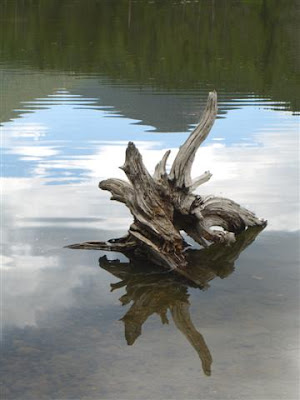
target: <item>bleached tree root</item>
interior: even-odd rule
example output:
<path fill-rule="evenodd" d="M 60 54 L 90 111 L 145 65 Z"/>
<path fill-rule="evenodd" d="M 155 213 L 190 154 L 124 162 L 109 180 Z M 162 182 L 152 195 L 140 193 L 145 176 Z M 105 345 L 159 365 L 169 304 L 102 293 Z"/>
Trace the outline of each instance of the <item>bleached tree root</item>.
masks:
<path fill-rule="evenodd" d="M 135 252 L 166 268 L 176 270 L 184 275 L 189 266 L 185 251 L 186 245 L 179 231 L 184 231 L 197 242 L 203 246 L 218 242 L 228 246 L 235 242 L 236 236 L 249 227 L 255 226 L 262 227 L 266 226 L 266 221 L 258 218 L 251 212 L 229 199 L 211 196 L 200 196 L 193 193 L 196 188 L 211 178 L 211 173 L 208 171 L 192 181 L 191 170 L 197 149 L 209 134 L 215 120 L 217 112 L 217 92 L 210 92 L 208 98 L 206 107 L 199 123 L 179 150 L 169 173 L 166 169 L 166 164 L 170 151 L 166 152 L 162 159 L 157 165 L 153 176 L 150 175 L 143 163 L 141 155 L 133 142 L 129 142 L 126 152 L 125 164 L 121 167 L 128 178 L 128 182 L 118 179 L 108 179 L 98 183 L 101 189 L 110 191 L 112 195 L 111 199 L 124 203 L 129 209 L 134 219 L 126 237 L 106 242 L 88 242 L 69 246 L 70 248 L 97 249 L 123 252 Z M 222 229 L 212 229 L 216 226 Z"/>

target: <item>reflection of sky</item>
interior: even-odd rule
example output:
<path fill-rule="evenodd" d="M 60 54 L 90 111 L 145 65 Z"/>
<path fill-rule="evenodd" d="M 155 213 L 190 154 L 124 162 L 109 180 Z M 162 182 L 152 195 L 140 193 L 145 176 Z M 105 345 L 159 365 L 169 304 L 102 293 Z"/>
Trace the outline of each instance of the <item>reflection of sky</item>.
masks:
<path fill-rule="evenodd" d="M 60 210 L 69 215 L 70 211 L 61 204 L 58 211 L 56 202 L 57 184 L 61 185 L 62 196 L 67 199 L 69 204 L 75 203 L 72 208 L 73 214 L 84 218 L 90 216 L 86 208 L 78 209 L 85 203 L 93 204 L 91 197 L 74 203 L 73 191 L 69 190 L 68 185 L 85 184 L 96 197 L 101 196 L 95 185 L 98 180 L 110 177 L 123 177 L 124 173 L 117 168 L 123 164 L 126 144 L 130 140 L 134 141 L 141 150 L 146 166 L 152 171 L 166 149 L 172 149 L 170 163 L 178 148 L 187 137 L 187 133 L 159 133 L 147 132 L 150 128 L 115 113 L 113 109 L 94 105 L 96 99 L 71 95 L 66 91 L 61 90 L 46 98 L 24 103 L 24 107 L 31 112 L 20 114 L 20 118 L 4 123 L 2 127 L 4 174 L 8 199 L 7 204 L 8 209 L 14 202 L 14 207 L 22 209 L 14 215 L 27 215 L 31 210 L 24 210 L 24 203 L 18 204 L 17 191 L 25 185 L 22 195 L 24 199 L 34 191 L 35 199 L 40 198 L 33 216 L 38 217 L 43 216 L 43 207 L 52 198 L 53 214 L 51 204 L 47 209 L 48 220 L 62 214 Z M 288 112 L 272 111 L 267 109 L 267 104 L 248 100 L 245 106 L 228 112 L 226 118 L 217 119 L 210 136 L 198 152 L 193 169 L 193 175 L 199 175 L 205 170 L 210 170 L 213 174 L 212 180 L 200 189 L 202 193 L 220 194 L 231 198 L 256 211 L 258 215 L 269 220 L 269 229 L 284 230 L 298 230 L 297 205 L 298 197 L 297 192 L 298 130 L 298 118 Z M 44 184 L 56 186 L 53 191 L 40 188 Z M 239 99 L 240 106 L 244 103 Z M 287 206 L 282 207 L 283 201 Z"/>
<path fill-rule="evenodd" d="M 294 264 L 292 250 L 297 242 L 294 234 L 265 233 L 239 259 L 236 272 L 226 279 L 213 281 L 207 293 L 191 289 L 191 316 L 194 324 L 204 337 L 213 357 L 213 377 L 204 379 L 198 357 L 184 337 L 176 329 L 170 317 L 170 324 L 162 326 L 158 316 L 154 315 L 144 324 L 142 334 L 133 346 L 126 346 L 123 324 L 120 320 L 129 307 L 121 307 L 118 298 L 124 293 L 123 289 L 110 293 L 109 283 L 119 281 L 97 267 L 99 252 L 76 252 L 53 249 L 62 237 L 57 229 L 50 231 L 40 226 L 38 245 L 35 241 L 31 247 L 23 249 L 21 244 L 34 238 L 28 229 L 23 229 L 15 240 L 20 243 L 20 247 L 13 250 L 18 254 L 14 266 L 3 271 L 5 282 L 5 346 L 1 349 L 7 378 L 15 377 L 12 386 L 18 393 L 18 398 L 41 398 L 47 394 L 51 398 L 69 399 L 74 398 L 146 398 L 151 392 L 151 398 L 172 398 L 175 389 L 179 398 L 198 398 L 199 393 L 209 399 L 240 398 L 251 400 L 255 398 L 292 398 L 297 386 L 298 370 L 295 354 L 297 347 L 295 316 L 297 312 L 297 269 Z M 47 253 L 39 256 L 39 245 Z M 92 230 L 86 233 L 83 228 L 81 235 L 93 234 Z"/>
<path fill-rule="evenodd" d="M 2 124 L 4 175 L 18 177 L 41 176 L 47 178 L 47 183 L 72 182 L 86 179 L 90 175 L 89 164 L 103 145 L 108 143 L 112 144 L 125 143 L 130 140 L 137 142 L 148 142 L 154 149 L 178 148 L 186 138 L 187 133 L 174 133 L 170 134 L 148 132 L 151 128 L 137 123 L 141 121 L 128 119 L 117 114 L 110 108 L 94 105 L 96 99 L 70 95 L 65 91 L 59 91 L 55 94 L 46 98 L 24 103 L 24 111 L 20 110 L 19 118 Z M 289 113 L 273 112 L 248 101 L 246 105 L 240 109 L 229 111 L 226 118 L 218 119 L 204 146 L 209 146 L 215 143 L 221 143 L 226 146 L 261 146 L 259 137 L 256 133 L 262 134 L 280 132 L 286 136 L 296 128 L 296 118 Z"/>
<path fill-rule="evenodd" d="M 92 99 L 84 99 L 61 92 L 55 96 L 23 105 L 29 109 L 18 118 L 2 124 L 2 134 L 4 151 L 3 236 L 2 280 L 4 297 L 3 320 L 8 336 L 6 347 L 11 351 L 8 360 L 12 370 L 8 375 L 14 376 L 16 367 L 25 384 L 34 382 L 46 392 L 57 393 L 57 398 L 74 398 L 79 392 L 97 399 L 100 394 L 114 393 L 121 398 L 124 391 L 131 397 L 142 398 L 152 385 L 153 369 L 161 371 L 156 380 L 160 390 L 152 389 L 153 398 L 175 392 L 196 399 L 200 391 L 195 385 L 199 377 L 199 361 L 189 346 L 176 330 L 168 326 L 162 328 L 155 318 L 149 319 L 142 336 L 131 350 L 125 347 L 120 319 L 125 311 L 118 306 L 121 293 L 109 293 L 109 283 L 117 280 L 97 267 L 100 252 L 73 251 L 61 248 L 67 244 L 88 240 L 104 240 L 124 234 L 132 218 L 124 205 L 109 201 L 109 194 L 98 189 L 98 180 L 110 177 L 125 177 L 118 167 L 123 164 L 126 145 L 130 139 L 136 142 L 150 172 L 168 147 L 172 150 L 168 167 L 188 133 L 147 132 L 152 128 L 114 113 L 113 109 L 95 106 Z M 298 218 L 297 168 L 298 156 L 298 119 L 287 112 L 271 111 L 255 103 L 227 112 L 226 118 L 218 119 L 209 138 L 198 152 L 193 168 L 194 177 L 209 169 L 213 174 L 212 180 L 199 189 L 199 193 L 224 195 L 252 209 L 259 216 L 270 220 L 267 228 L 239 260 L 237 273 L 220 283 L 216 280 L 206 295 L 193 291 L 193 318 L 208 342 L 214 357 L 213 376 L 209 383 L 201 382 L 201 393 L 210 398 L 222 398 L 224 391 L 233 395 L 232 382 L 243 389 L 246 398 L 263 396 L 262 385 L 251 386 L 251 380 L 270 380 L 268 388 L 270 395 L 291 393 L 281 384 L 295 378 L 297 366 L 292 364 L 296 328 L 291 324 L 297 307 L 294 300 L 296 277 L 293 248 L 296 241 L 295 231 L 299 229 Z M 34 370 L 43 371 L 55 382 L 43 388 L 43 372 L 31 375 Z M 73 376 L 59 380 L 65 370 Z M 175 377 L 169 387 L 164 384 L 171 376 Z M 137 376 L 136 385 L 131 382 L 132 376 Z M 222 396 L 212 392 L 211 384 Z M 108 258 L 117 258 L 121 255 L 110 254 Z M 18 360 L 17 367 L 13 365 L 14 356 Z M 189 370 L 189 379 L 183 371 Z"/>
<path fill-rule="evenodd" d="M 109 200 L 109 194 L 98 189 L 98 180 L 110 177 L 125 177 L 118 167 L 123 164 L 125 150 L 128 140 L 134 140 L 143 154 L 144 161 L 151 172 L 168 147 L 172 150 L 168 166 L 169 168 L 179 146 L 186 137 L 186 133 L 159 134 L 147 132 L 148 127 L 136 124 L 133 120 L 114 115 L 112 110 L 92 109 L 93 99 L 86 100 L 60 92 L 46 101 L 45 110 L 38 107 L 32 112 L 23 114 L 20 118 L 3 124 L 2 130 L 5 155 L 4 198 L 4 209 L 3 224 L 5 228 L 4 242 L 5 246 L 3 265 L 7 273 L 19 271 L 20 281 L 24 281 L 25 293 L 34 289 L 41 269 L 55 268 L 60 265 L 56 253 L 64 244 L 95 239 L 104 240 L 124 234 L 131 220 L 128 210 L 122 205 Z M 298 139 L 297 119 L 288 112 L 276 112 L 249 105 L 243 108 L 229 111 L 226 118 L 218 119 L 213 128 L 212 135 L 198 151 L 193 168 L 193 176 L 199 175 L 207 169 L 213 173 L 212 179 L 202 187 L 198 189 L 199 193 L 222 195 L 233 199 L 256 212 L 258 216 L 268 219 L 268 231 L 294 231 L 299 229 L 297 181 Z M 30 305 L 27 311 L 9 313 L 11 319 L 31 323 L 35 320 L 35 308 Z M 61 301 L 68 305 L 69 288 Z M 18 293 L 21 301 L 23 289 Z M 71 280 L 70 284 L 72 288 L 75 283 Z"/>

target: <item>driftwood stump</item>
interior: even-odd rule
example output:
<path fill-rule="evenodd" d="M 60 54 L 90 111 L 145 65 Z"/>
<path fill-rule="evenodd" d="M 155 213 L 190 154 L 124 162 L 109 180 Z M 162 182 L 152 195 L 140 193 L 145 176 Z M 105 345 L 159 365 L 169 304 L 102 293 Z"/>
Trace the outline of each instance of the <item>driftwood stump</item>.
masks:
<path fill-rule="evenodd" d="M 180 233 L 183 229 L 193 240 L 205 247 L 210 243 L 218 242 L 228 246 L 235 242 L 236 236 L 249 227 L 254 226 L 265 227 L 266 221 L 258 218 L 251 212 L 229 199 L 220 197 L 208 196 L 200 196 L 193 193 L 196 188 L 209 180 L 212 176 L 209 171 L 195 179 L 191 180 L 191 170 L 197 149 L 206 138 L 211 130 L 217 114 L 217 92 L 210 92 L 208 97 L 207 104 L 199 123 L 179 150 L 169 173 L 166 169 L 166 164 L 170 151 L 167 151 L 156 167 L 152 177 L 142 162 L 142 157 L 134 143 L 129 142 L 126 152 L 125 164 L 121 167 L 129 180 L 109 179 L 99 182 L 100 189 L 111 191 L 112 199 L 123 203 L 129 208 L 134 220 L 130 227 L 127 235 L 119 239 L 112 239 L 107 242 L 88 242 L 67 246 L 71 248 L 97 249 L 121 252 L 126 254 L 130 253 L 147 259 L 154 263 L 176 271 L 183 275 L 188 275 L 188 260 L 186 256 L 186 250 L 187 244 Z M 213 229 L 217 227 L 222 229 Z"/>

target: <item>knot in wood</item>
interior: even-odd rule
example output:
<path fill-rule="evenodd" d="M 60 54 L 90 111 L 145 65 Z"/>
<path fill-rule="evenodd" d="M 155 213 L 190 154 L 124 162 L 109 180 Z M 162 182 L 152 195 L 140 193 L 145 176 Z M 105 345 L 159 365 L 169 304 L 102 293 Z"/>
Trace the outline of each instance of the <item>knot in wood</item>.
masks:
<path fill-rule="evenodd" d="M 193 213 L 193 209 L 194 211 L 196 207 L 197 208 L 202 205 L 203 205 L 203 199 L 200 195 L 196 195 L 194 200 L 191 205 L 190 210 L 191 213 Z"/>

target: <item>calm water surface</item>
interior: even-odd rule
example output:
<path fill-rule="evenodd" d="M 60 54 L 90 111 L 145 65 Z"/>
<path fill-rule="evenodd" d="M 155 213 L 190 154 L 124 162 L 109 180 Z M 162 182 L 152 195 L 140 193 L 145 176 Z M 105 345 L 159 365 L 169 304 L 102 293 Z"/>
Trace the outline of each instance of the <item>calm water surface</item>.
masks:
<path fill-rule="evenodd" d="M 21 1 L 3 0 L 0 6 L 1 59 L 0 64 L 1 89 L 2 184 L 3 188 L 1 281 L 3 294 L 1 348 L 2 399 L 198 399 L 297 400 L 299 393 L 299 195 L 299 106 L 297 92 L 299 57 L 297 50 L 297 1 L 286 0 L 158 2 L 154 1 Z M 175 276 L 150 266 L 144 274 L 141 265 L 131 263 L 121 254 L 96 251 L 74 251 L 62 248 L 67 244 L 91 240 L 105 240 L 123 235 L 131 221 L 130 213 L 120 204 L 109 201 L 109 193 L 98 191 L 98 181 L 111 177 L 124 178 L 119 166 L 123 164 L 127 141 L 134 141 L 142 152 L 145 163 L 151 172 L 167 148 L 172 150 L 170 162 L 198 119 L 209 91 L 214 88 L 219 92 L 219 114 L 211 134 L 197 154 L 193 169 L 195 176 L 209 169 L 214 176 L 198 193 L 228 196 L 269 220 L 267 228 L 256 237 L 251 232 L 241 238 L 234 249 L 195 250 L 190 257 L 202 272 L 202 288 L 193 287 Z"/>

